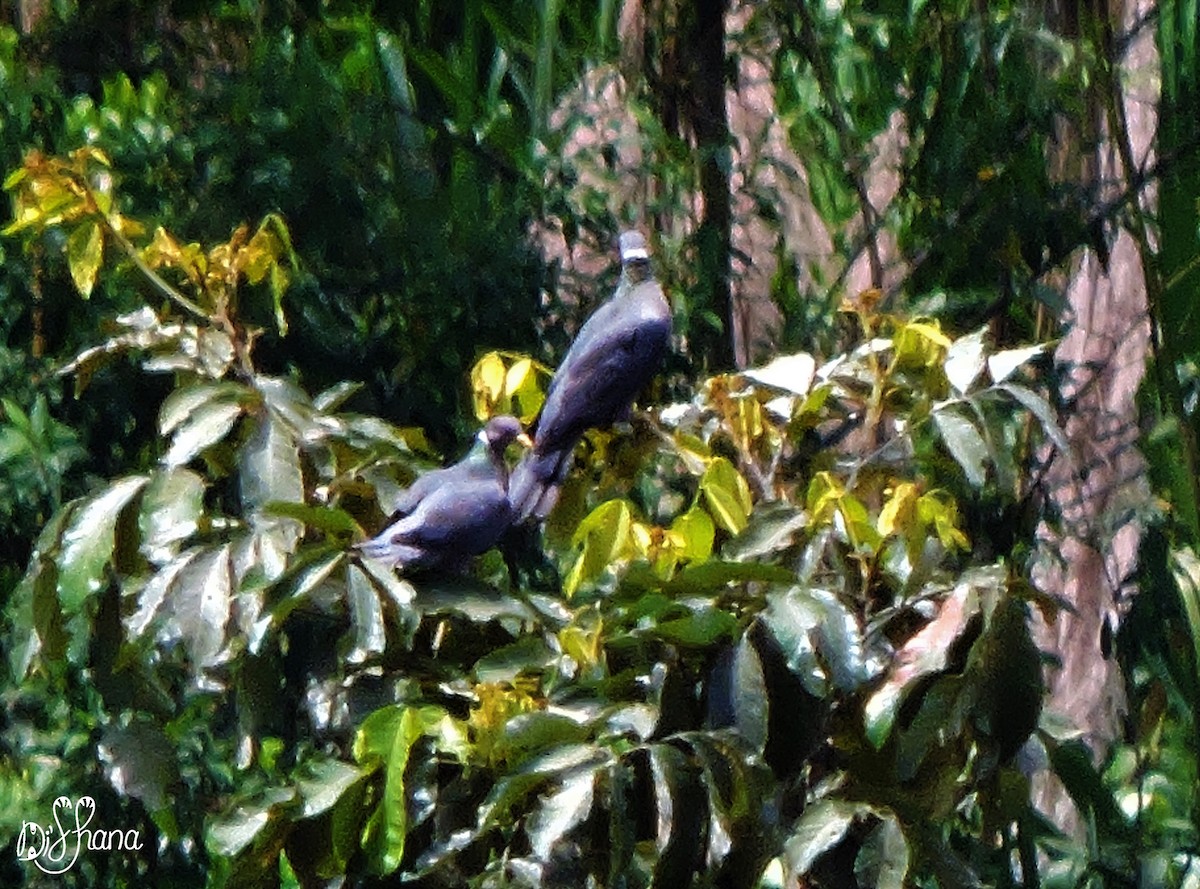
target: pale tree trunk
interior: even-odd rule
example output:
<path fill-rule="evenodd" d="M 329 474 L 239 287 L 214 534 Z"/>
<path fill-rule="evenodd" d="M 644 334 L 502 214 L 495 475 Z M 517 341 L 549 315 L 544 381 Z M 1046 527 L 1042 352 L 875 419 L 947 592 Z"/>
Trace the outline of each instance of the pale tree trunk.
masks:
<path fill-rule="evenodd" d="M 19 0 L 19 26 L 22 34 L 29 34 L 43 17 L 49 8 L 49 0 Z"/>
<path fill-rule="evenodd" d="M 1055 354 L 1063 400 L 1069 407 L 1063 421 L 1072 452 L 1055 454 L 1048 477 L 1050 496 L 1062 520 L 1055 528 L 1041 528 L 1045 552 L 1057 555 L 1044 561 L 1038 580 L 1046 589 L 1063 595 L 1075 608 L 1041 629 L 1040 645 L 1061 659 L 1061 668 L 1049 671 L 1047 709 L 1082 731 L 1099 759 L 1118 736 L 1124 701 L 1123 679 L 1109 644 L 1132 594 L 1142 528 L 1133 517 L 1149 496 L 1144 461 L 1136 446 L 1139 430 L 1136 394 L 1144 376 L 1149 348 L 1146 281 L 1142 250 L 1153 245 L 1153 234 L 1130 224 L 1106 230 L 1107 258 L 1088 248 L 1075 257 L 1064 288 L 1069 306 L 1064 336 Z M 1081 21 L 1066 11 L 1050 11 L 1066 37 L 1099 36 L 1100 50 L 1112 53 L 1111 75 L 1096 86 L 1090 132 L 1071 132 L 1064 126 L 1059 155 L 1050 161 L 1058 175 L 1092 189 L 1098 205 L 1117 201 L 1133 188 L 1140 209 L 1149 214 L 1156 200 L 1153 186 L 1137 187 L 1154 163 L 1158 61 L 1152 22 L 1153 0 L 1112 0 L 1107 22 Z M 1069 799 L 1049 776 L 1042 776 L 1039 802 L 1058 824 L 1071 825 L 1076 817 Z M 1095 145 L 1094 154 L 1080 154 L 1080 145 Z"/>

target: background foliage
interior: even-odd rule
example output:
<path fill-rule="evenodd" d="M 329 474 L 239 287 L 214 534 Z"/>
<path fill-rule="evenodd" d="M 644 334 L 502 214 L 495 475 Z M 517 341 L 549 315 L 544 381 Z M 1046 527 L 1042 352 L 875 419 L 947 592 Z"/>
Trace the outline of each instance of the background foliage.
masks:
<path fill-rule="evenodd" d="M 0 23 L 0 151 L 14 212 L 0 245 L 0 522 L 6 684 L 0 735 L 0 867 L 5 883 L 315 885 L 345 874 L 353 885 L 796 885 L 1192 885 L 1200 623 L 1194 471 L 1195 365 L 1190 309 L 1196 257 L 1195 3 L 1162 3 L 1156 22 L 1164 61 L 1162 251 L 1147 266 L 1147 292 L 1162 334 L 1145 399 L 1152 481 L 1170 502 L 1146 538 L 1143 590 L 1116 643 L 1132 693 L 1127 735 L 1100 769 L 1074 731 L 1041 718 L 1043 666 L 1028 625 L 1068 607 L 1030 585 L 1046 446 L 1065 449 L 1041 316 L 1061 308 L 1042 275 L 1100 236 L 1112 215 L 1141 212 L 1054 181 L 1046 163 L 1058 118 L 1088 114 L 1080 99 L 1114 64 L 1108 23 L 1080 8 L 1077 33 L 1062 36 L 1026 4 L 761 4 L 734 48 L 777 34 L 770 79 L 813 200 L 844 261 L 800 275 L 767 194 L 756 211 L 779 230 L 780 356 L 754 371 L 733 372 L 728 284 L 731 216 L 712 203 L 729 135 L 697 86 L 722 4 L 649 4 L 674 29 L 652 31 L 628 90 L 658 196 L 647 217 L 664 222 L 696 187 L 711 200 L 694 227 L 659 226 L 680 343 L 655 403 L 626 433 L 592 435 L 543 539 L 512 539 L 462 578 L 398 578 L 346 549 L 381 524 L 397 491 L 495 409 L 536 412 L 540 360 L 561 358 L 571 324 L 587 307 L 530 244 L 530 227 L 547 224 L 579 242 L 636 221 L 603 181 L 582 180 L 564 146 L 586 120 L 554 113 L 581 79 L 621 59 L 617 3 L 205 4 L 115 2 L 53 5 L 28 34 Z M 140 855 L 87 854 L 62 878 L 15 860 L 22 822 L 86 791 L 98 800 L 97 824 L 139 828 L 148 844 Z M 862 199 L 869 144 L 899 111 L 910 124 L 899 197 L 876 223 Z M 845 295 L 840 276 L 858 253 L 875 254 L 886 226 L 911 269 L 900 288 Z M 1083 839 L 1061 833 L 1032 807 L 1030 777 L 1040 764 L 1052 768 L 1083 814 Z"/>

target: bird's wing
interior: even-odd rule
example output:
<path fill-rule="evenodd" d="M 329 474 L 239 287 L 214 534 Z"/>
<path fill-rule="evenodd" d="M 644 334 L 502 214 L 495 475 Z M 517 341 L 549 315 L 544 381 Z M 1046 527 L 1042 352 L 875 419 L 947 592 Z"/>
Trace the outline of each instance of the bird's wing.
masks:
<path fill-rule="evenodd" d="M 595 337 L 580 350 L 572 349 L 571 360 L 560 367 L 544 407 L 536 438 L 539 451 L 551 450 L 559 444 L 578 437 L 587 428 L 612 423 L 654 373 L 669 343 L 670 317 L 640 316 L 624 318 Z"/>
<path fill-rule="evenodd" d="M 437 490 L 446 486 L 469 481 L 474 479 L 491 477 L 491 467 L 486 455 L 477 448 L 473 448 L 462 460 L 448 467 L 429 471 L 423 474 L 402 494 L 393 511 L 393 516 L 404 516 L 413 513 L 423 501 Z"/>
<path fill-rule="evenodd" d="M 488 481 L 470 480 L 443 485 L 423 499 L 415 511 L 384 532 L 391 543 L 424 548 L 460 548 L 466 553 L 482 541 L 494 541 L 506 525 L 510 508 L 506 492 L 496 479 Z M 483 542 L 482 549 L 491 543 Z"/>

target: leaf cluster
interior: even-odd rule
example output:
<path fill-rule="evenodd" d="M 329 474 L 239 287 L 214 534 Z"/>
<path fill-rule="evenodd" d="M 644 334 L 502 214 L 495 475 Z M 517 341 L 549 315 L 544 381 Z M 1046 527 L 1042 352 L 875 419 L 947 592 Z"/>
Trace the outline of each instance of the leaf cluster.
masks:
<path fill-rule="evenodd" d="M 277 309 L 271 275 L 286 285 L 290 238 L 277 217 L 207 248 L 115 215 L 96 202 L 89 165 L 107 160 L 88 152 L 60 161 L 34 154 L 11 181 L 26 229 L 63 229 L 69 264 L 75 232 L 95 227 L 165 300 L 119 317 L 109 341 L 82 352 L 67 369 L 81 379 L 107 357 L 128 352 L 147 373 L 169 374 L 170 392 L 158 407 L 155 463 L 64 504 L 44 527 L 26 575 L 5 608 L 7 669 L 19 692 L 6 738 L 35 737 L 22 756 L 46 757 L 163 843 L 160 876 L 230 885 L 394 876 L 423 885 L 755 885 L 775 872 L 818 881 L 845 856 L 868 885 L 993 872 L 1030 813 L 1028 787 L 1013 758 L 1038 727 L 1042 663 L 1027 629 L 1028 602 L 1053 612 L 1022 578 L 1024 565 L 974 557 L 957 492 L 1005 480 L 1022 496 L 1015 465 L 1058 430 L 1028 368 L 1039 349 L 994 350 L 983 331 L 953 340 L 935 323 L 853 307 L 862 342 L 825 362 L 801 352 L 752 371 L 703 380 L 691 399 L 636 417 L 633 433 L 592 435 L 537 558 L 562 574 L 562 585 L 531 586 L 527 552 L 482 558 L 468 577 L 401 577 L 347 548 L 379 526 L 429 455 L 421 432 L 341 409 L 353 384 L 310 396 L 293 381 L 258 370 L 239 280 Z M 487 353 L 471 375 L 479 411 L 534 410 L 545 377 L 527 357 Z M 10 781 L 16 792 L 38 796 L 30 776 Z M 68 729 L 82 711 L 91 715 L 82 737 Z"/>

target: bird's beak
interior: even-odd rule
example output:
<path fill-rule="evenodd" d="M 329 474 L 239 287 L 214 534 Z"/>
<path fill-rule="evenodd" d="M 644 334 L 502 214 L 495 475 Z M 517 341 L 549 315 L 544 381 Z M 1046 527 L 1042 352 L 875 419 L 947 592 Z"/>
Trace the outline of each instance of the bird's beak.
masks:
<path fill-rule="evenodd" d="M 526 433 L 522 432 L 516 437 L 516 441 L 523 445 L 526 449 L 532 449 L 534 445 L 533 439 Z"/>

